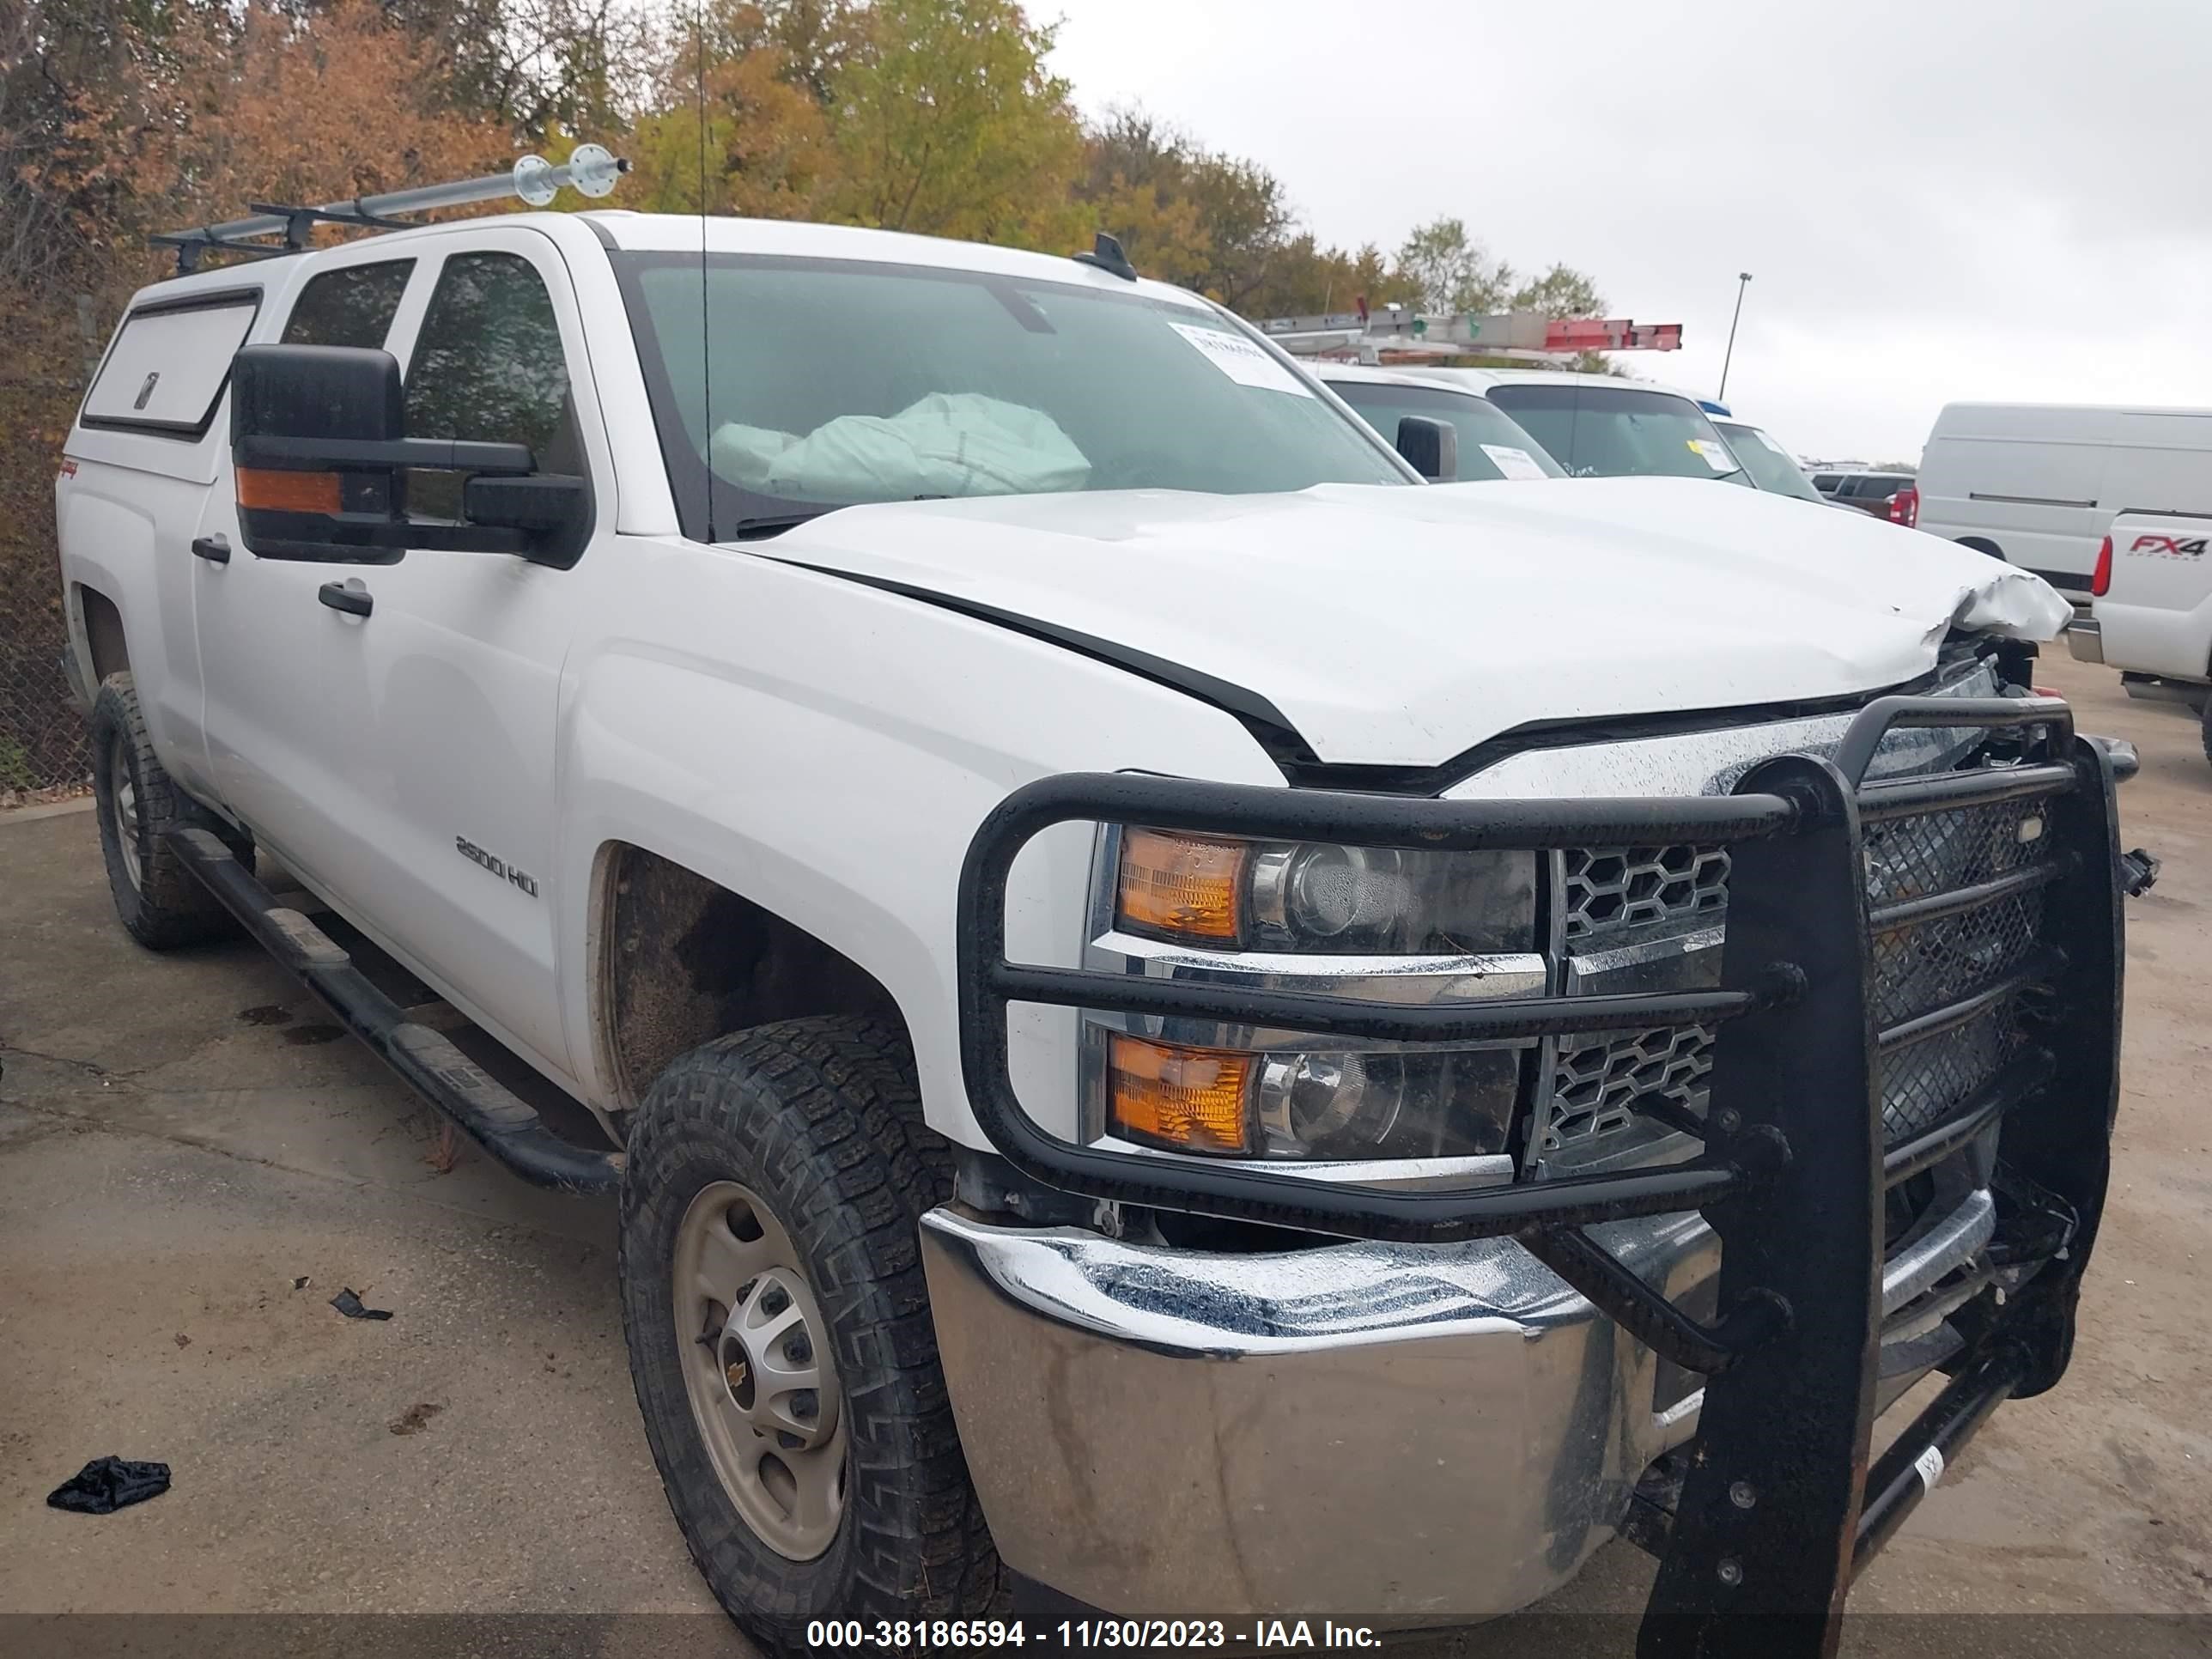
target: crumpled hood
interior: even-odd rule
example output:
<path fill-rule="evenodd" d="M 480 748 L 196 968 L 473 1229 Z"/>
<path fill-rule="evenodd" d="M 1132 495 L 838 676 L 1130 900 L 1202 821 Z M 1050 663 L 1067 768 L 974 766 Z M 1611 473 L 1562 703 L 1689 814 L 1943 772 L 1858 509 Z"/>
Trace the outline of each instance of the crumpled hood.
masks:
<path fill-rule="evenodd" d="M 778 559 L 908 586 L 1103 640 L 1244 689 L 1273 705 L 1324 762 L 1430 766 L 1528 722 L 1820 700 L 1891 687 L 1925 673 L 1953 626 L 2031 640 L 2055 638 L 2071 608 L 2043 579 L 1931 535 L 1713 480 L 1616 478 L 1409 487 L 1326 485 L 1285 495 L 1216 496 L 1169 491 L 1096 492 L 854 507 L 825 515 L 752 550 Z"/>

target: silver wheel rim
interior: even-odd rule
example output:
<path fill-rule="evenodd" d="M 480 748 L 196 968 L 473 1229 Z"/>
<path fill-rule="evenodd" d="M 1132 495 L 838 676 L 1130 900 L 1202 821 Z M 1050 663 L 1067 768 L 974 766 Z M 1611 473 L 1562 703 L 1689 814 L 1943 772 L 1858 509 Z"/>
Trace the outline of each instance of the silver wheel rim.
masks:
<path fill-rule="evenodd" d="M 672 1275 L 675 1329 L 689 1402 L 714 1471 L 745 1524 L 769 1547 L 793 1561 L 815 1559 L 834 1540 L 844 1507 L 848 1431 L 827 1329 L 787 1232 L 756 1193 L 736 1182 L 715 1182 L 697 1194 L 678 1226 Z"/>
<path fill-rule="evenodd" d="M 110 781 L 111 817 L 126 875 L 134 892 L 143 887 L 139 840 L 141 824 L 136 791 L 129 763 L 129 751 L 119 732 L 112 738 L 110 747 Z"/>

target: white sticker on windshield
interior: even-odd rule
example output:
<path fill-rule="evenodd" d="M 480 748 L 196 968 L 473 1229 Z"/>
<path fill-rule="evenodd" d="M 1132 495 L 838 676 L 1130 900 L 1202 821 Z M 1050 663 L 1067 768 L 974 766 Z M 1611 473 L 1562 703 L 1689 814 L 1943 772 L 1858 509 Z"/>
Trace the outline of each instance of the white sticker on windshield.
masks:
<path fill-rule="evenodd" d="M 1310 398 L 1311 391 L 1258 343 L 1239 335 L 1204 326 L 1172 322 L 1170 325 L 1224 374 L 1240 384 Z"/>
<path fill-rule="evenodd" d="M 1723 444 L 1714 441 L 1692 438 L 1685 441 L 1687 446 L 1701 457 L 1716 473 L 1727 473 L 1739 470 L 1736 461 Z"/>
<path fill-rule="evenodd" d="M 1772 437 L 1762 428 L 1749 428 L 1759 441 L 1775 454 L 1789 459 L 1787 453 Z"/>
<path fill-rule="evenodd" d="M 1529 453 L 1516 447 L 1483 443 L 1479 446 L 1506 480 L 1547 478 L 1550 477 Z"/>

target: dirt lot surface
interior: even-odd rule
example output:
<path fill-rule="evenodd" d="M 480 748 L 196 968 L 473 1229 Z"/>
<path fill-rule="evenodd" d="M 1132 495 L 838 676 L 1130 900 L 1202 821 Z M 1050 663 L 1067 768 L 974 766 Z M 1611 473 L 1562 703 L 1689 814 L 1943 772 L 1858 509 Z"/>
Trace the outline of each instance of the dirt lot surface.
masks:
<path fill-rule="evenodd" d="M 0 1611 L 711 1613 L 667 1511 L 635 1417 L 613 1296 L 611 1208 L 530 1192 L 467 1150 L 448 1174 L 424 1161 L 435 1133 L 423 1110 L 271 963 L 246 944 L 160 958 L 131 945 L 113 921 L 89 815 L 46 810 L 0 817 Z M 1854 1595 L 1858 1611 L 2162 1613 L 2212 1612 L 2212 1305 L 2203 1269 L 2212 1263 L 2212 1126 L 2204 1111 L 2212 1054 L 2212 776 L 2185 709 L 2121 697 L 2114 674 L 2051 654 L 2043 678 L 2077 700 L 2084 728 L 2135 739 L 2144 771 L 2123 793 L 2129 838 L 2165 858 L 2162 884 L 2131 906 L 2125 1084 L 2112 1200 L 2089 1279 L 2075 1367 L 2055 1394 L 2007 1407 L 1958 1462 Z M 151 1504 L 98 1520 L 46 1510 L 45 1492 L 88 1458 L 108 1453 L 170 1462 L 176 1488 Z M 1650 1580 L 1644 1559 L 1615 1545 L 1558 1602 L 1572 1609 L 1632 1609 Z M 395 1316 L 379 1323 L 341 1319 L 328 1300 L 345 1286 Z M 713 1647 L 744 1651 L 717 1619 L 674 1620 Z"/>

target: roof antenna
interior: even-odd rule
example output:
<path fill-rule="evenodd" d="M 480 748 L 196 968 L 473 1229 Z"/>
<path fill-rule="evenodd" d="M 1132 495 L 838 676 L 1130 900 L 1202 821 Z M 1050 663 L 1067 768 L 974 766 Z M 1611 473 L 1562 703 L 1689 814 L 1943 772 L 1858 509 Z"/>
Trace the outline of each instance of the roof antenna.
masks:
<path fill-rule="evenodd" d="M 1092 265 L 1126 281 L 1133 282 L 1138 279 L 1138 274 L 1117 239 L 1103 231 L 1095 233 L 1093 251 L 1087 252 L 1079 252 L 1072 256 L 1077 262 Z"/>

